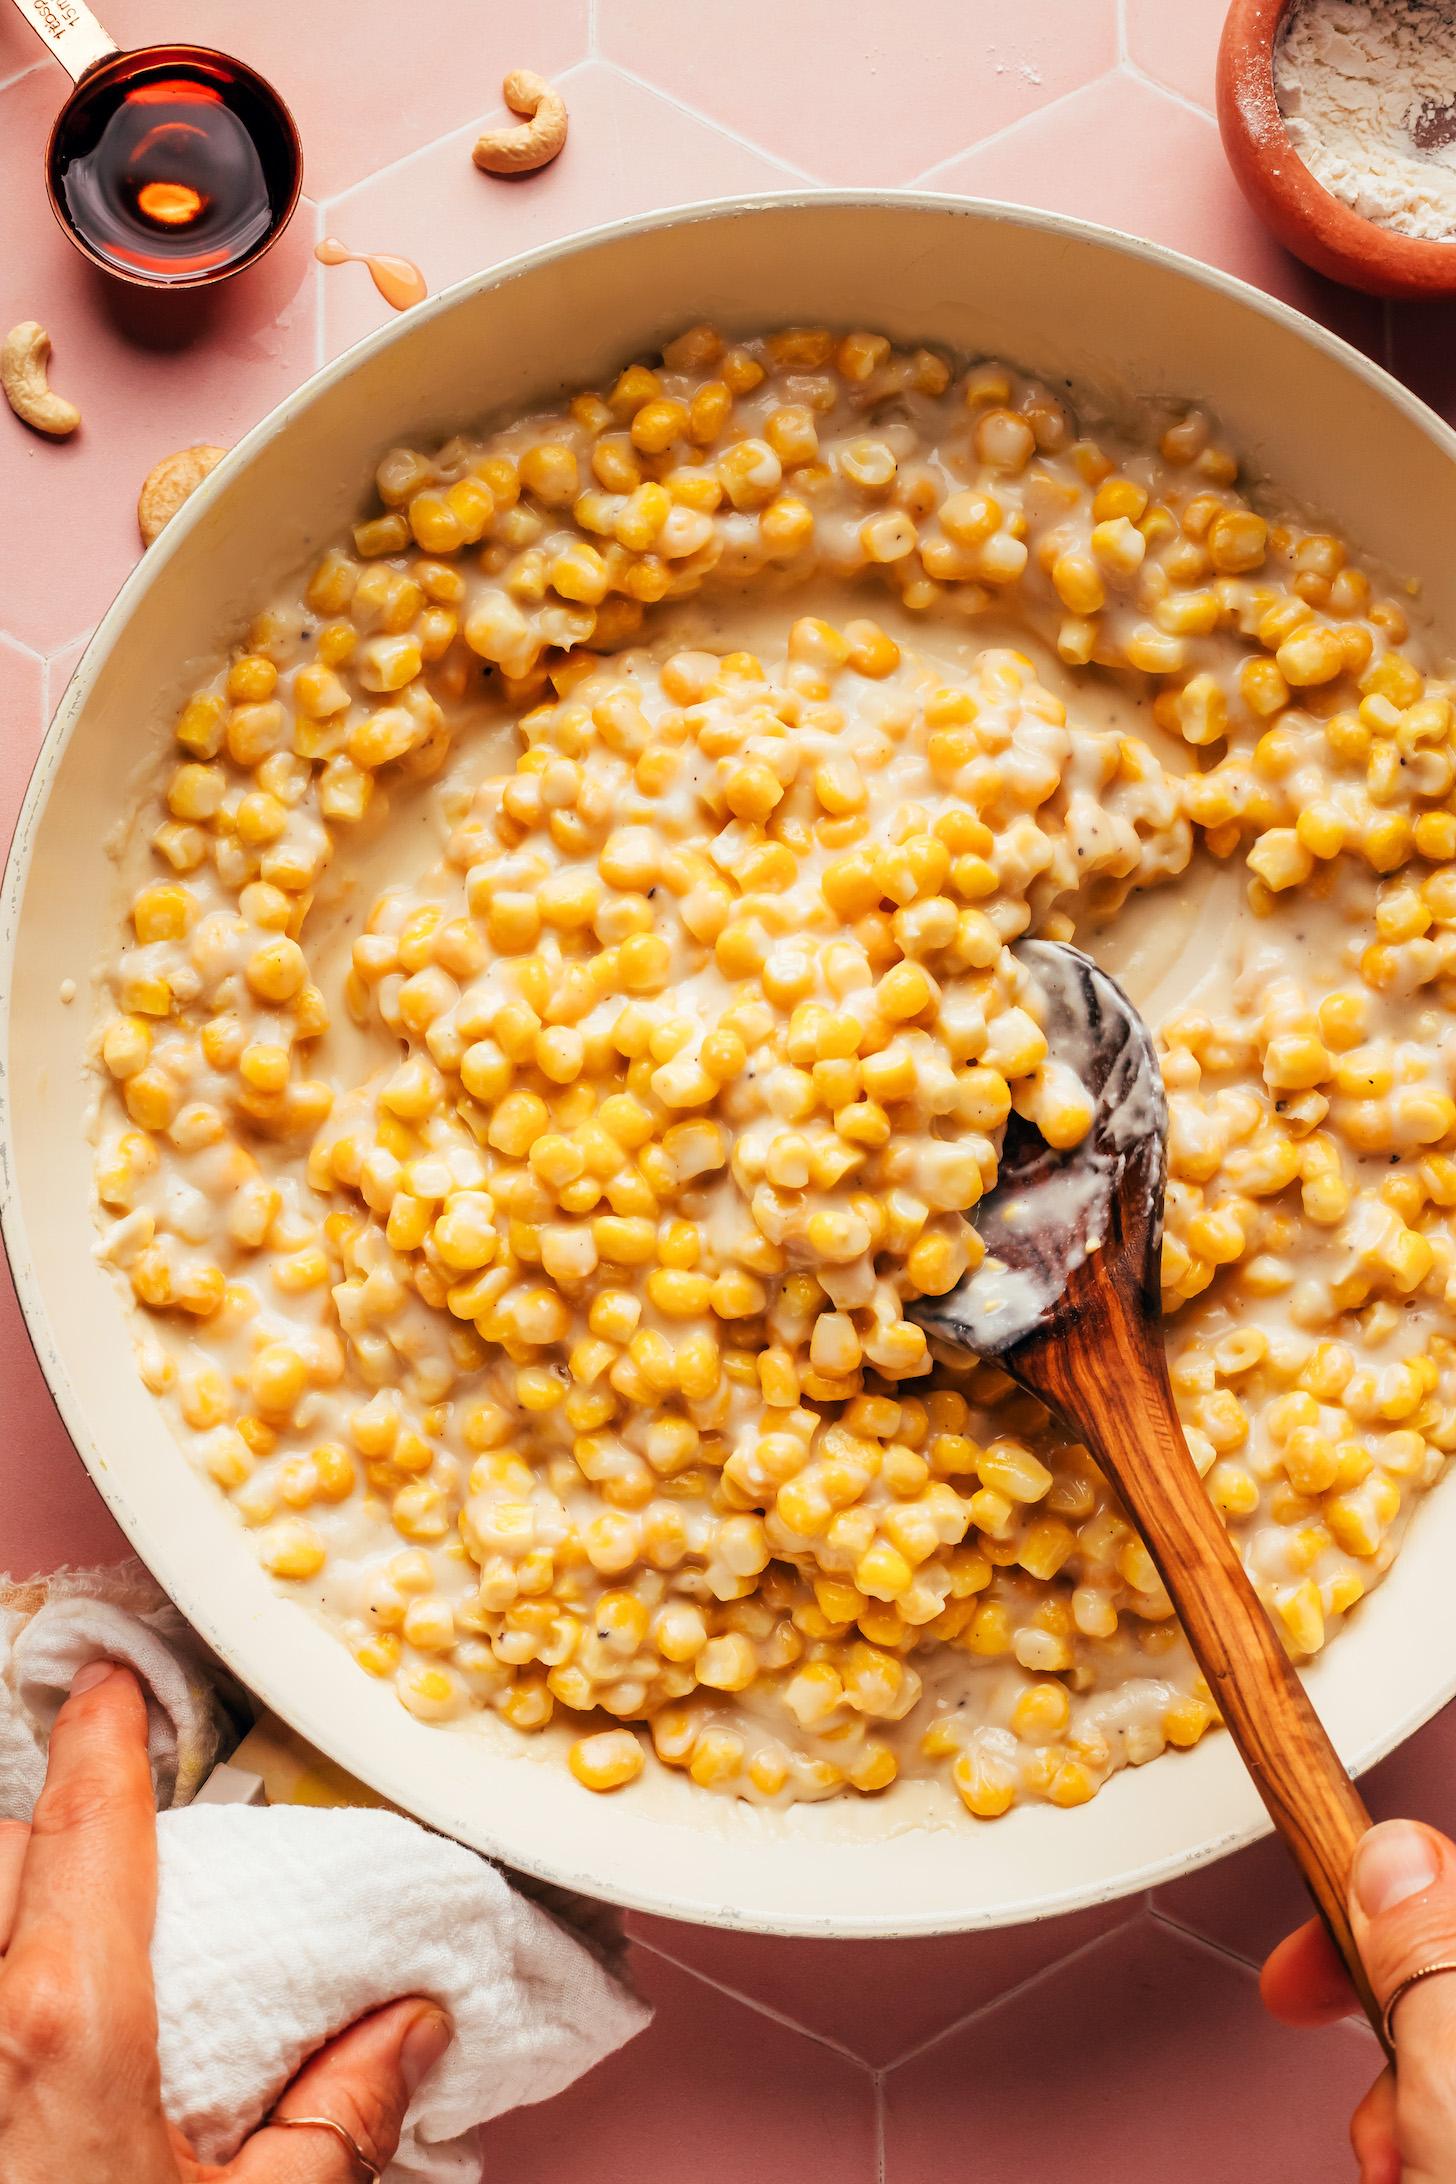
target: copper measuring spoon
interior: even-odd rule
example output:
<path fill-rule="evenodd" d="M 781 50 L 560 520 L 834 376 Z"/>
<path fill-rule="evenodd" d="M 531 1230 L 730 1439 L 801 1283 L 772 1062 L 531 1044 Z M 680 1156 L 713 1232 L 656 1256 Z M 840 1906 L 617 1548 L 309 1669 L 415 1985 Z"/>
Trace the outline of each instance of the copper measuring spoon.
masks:
<path fill-rule="evenodd" d="M 122 52 L 81 0 L 14 0 L 75 85 L 52 127 L 46 154 L 47 189 L 53 213 L 72 244 L 95 265 L 125 281 L 152 288 L 200 288 L 230 277 L 261 259 L 279 238 L 295 210 L 302 183 L 302 151 L 294 119 L 279 93 L 251 67 L 209 47 L 170 42 Z"/>
<path fill-rule="evenodd" d="M 1392 2052 L 1348 1922 L 1348 1884 L 1356 1845 L 1372 1823 L 1245 1571 L 1241 1558 L 1207 1495 L 1186 1445 L 1169 1381 L 1161 1323 L 1159 1272 L 1166 1173 L 1166 1105 L 1157 1058 L 1148 1030 L 1116 982 L 1079 951 L 1057 943 L 1029 940 L 1016 951 L 1041 988 L 1051 1050 L 1075 1070 L 1097 1102 L 1091 1128 L 1079 1146 L 1058 1153 L 1014 1113 L 1007 1124 L 998 1181 L 975 1212 L 987 1259 L 953 1291 L 915 1304 L 913 1313 L 941 1350 L 993 1361 L 1077 1434 L 1117 1490 L 1156 1566 L 1242 1760 L 1305 1879 L 1387 2055 Z"/>

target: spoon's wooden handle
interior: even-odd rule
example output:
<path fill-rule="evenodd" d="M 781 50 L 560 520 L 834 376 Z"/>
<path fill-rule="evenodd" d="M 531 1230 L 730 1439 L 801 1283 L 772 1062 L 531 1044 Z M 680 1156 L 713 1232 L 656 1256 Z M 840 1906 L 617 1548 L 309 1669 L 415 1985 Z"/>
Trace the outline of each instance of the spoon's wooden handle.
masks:
<path fill-rule="evenodd" d="M 1202 1671 L 1261 1798 L 1300 1868 L 1386 2054 L 1381 2013 L 1356 1947 L 1346 1906 L 1354 1851 L 1372 1821 L 1304 1689 L 1199 1478 L 1186 1446 L 1170 1387 L 1159 1328 L 1148 1329 L 1125 1301 L 1108 1296 L 1106 1309 L 1086 1318 L 1038 1355 L 1036 1380 L 1077 1429 L 1118 1489 L 1163 1578 Z"/>

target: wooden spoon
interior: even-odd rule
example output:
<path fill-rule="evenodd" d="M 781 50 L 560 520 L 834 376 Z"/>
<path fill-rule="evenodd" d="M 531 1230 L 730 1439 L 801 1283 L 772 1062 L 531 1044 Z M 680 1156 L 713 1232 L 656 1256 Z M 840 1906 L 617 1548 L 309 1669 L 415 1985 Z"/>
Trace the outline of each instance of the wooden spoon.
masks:
<path fill-rule="evenodd" d="M 1062 944 L 1030 940 L 1017 953 L 1040 985 L 1050 1049 L 1077 1072 L 1097 1102 L 1091 1130 L 1071 1152 L 1057 1152 L 1015 1114 L 1007 1124 L 998 1181 L 976 1212 L 987 1259 L 956 1290 L 914 1305 L 915 1316 L 944 1351 L 991 1360 L 1053 1411 L 1084 1443 L 1115 1487 L 1149 1550 L 1242 1759 L 1306 1881 L 1382 2044 L 1381 2014 L 1357 1951 L 1346 1910 L 1353 1851 L 1371 1822 L 1206 1492 L 1187 1448 L 1169 1382 L 1161 1322 L 1159 1272 L 1166 1173 L 1166 1103 L 1152 1037 L 1118 985 L 1084 955 Z"/>

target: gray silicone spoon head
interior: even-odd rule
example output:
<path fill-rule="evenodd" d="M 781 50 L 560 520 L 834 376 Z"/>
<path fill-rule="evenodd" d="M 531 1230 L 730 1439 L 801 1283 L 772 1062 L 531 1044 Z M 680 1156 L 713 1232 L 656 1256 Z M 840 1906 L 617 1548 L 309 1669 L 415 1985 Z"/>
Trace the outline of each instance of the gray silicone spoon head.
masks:
<path fill-rule="evenodd" d="M 1060 1316 L 1077 1308 L 1067 1286 L 1080 1268 L 1095 1276 L 1098 1254 L 1137 1254 L 1145 1294 L 1156 1316 L 1166 1162 L 1167 1108 L 1158 1061 L 1149 1030 L 1116 981 L 1078 950 L 1061 943 L 1030 939 L 1015 951 L 1040 988 L 1043 1026 L 1052 1056 L 1072 1068 L 1096 1100 L 1093 1121 L 1083 1141 L 1066 1152 L 1052 1149 L 1030 1123 L 1013 1113 L 1007 1123 L 997 1181 L 973 1215 L 986 1252 L 984 1262 L 947 1295 L 922 1299 L 910 1309 L 928 1335 L 949 1348 L 999 1359 L 1031 1337 L 1054 1334 Z"/>

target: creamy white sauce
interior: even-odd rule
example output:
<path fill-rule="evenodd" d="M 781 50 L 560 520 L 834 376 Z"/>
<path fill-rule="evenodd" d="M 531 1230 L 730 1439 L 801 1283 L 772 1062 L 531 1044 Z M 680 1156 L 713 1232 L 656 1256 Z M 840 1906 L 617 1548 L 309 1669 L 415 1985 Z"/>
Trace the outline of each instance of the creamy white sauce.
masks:
<path fill-rule="evenodd" d="M 590 1731 L 648 1721 L 660 1757 L 705 1786 L 774 1804 L 899 1783 L 891 1826 L 943 1810 L 945 1781 L 987 1817 L 1024 1794 L 1069 1804 L 1212 1719 L 1155 1572 L 1085 1455 L 986 1368 L 954 1388 L 926 1381 L 911 1322 L 918 1237 L 969 1260 L 964 1216 L 994 1177 L 1005 1097 L 1043 1134 L 1084 1131 L 1075 1025 L 1044 1056 L 1037 988 L 1008 947 L 1027 931 L 1076 940 L 1124 982 L 1158 1039 L 1168 1091 L 1170 1184 L 1164 1273 L 1171 1370 L 1195 1459 L 1297 1656 L 1314 1652 L 1391 1560 L 1412 1507 L 1456 1443 L 1456 1267 L 1442 1211 L 1456 1057 L 1441 979 L 1456 974 L 1456 910 L 1434 849 L 1392 860 L 1378 831 L 1438 812 L 1451 786 L 1444 684 L 1406 690 L 1394 620 L 1331 542 L 1289 528 L 1230 576 L 1249 515 L 1199 420 L 1151 446 L 1088 451 L 1051 397 L 983 366 L 951 386 L 925 361 L 879 357 L 861 379 L 768 350 L 769 378 L 736 394 L 717 463 L 726 499 L 704 514 L 690 464 L 631 454 L 626 398 L 381 465 L 389 511 L 495 476 L 502 503 L 464 546 L 334 555 L 183 718 L 183 764 L 144 798 L 121 863 L 129 894 L 177 884 L 183 910 L 155 901 L 111 965 L 98 1124 L 103 1256 L 148 1312 L 140 1356 L 190 1455 L 228 1491 L 269 1567 L 423 1718 Z M 647 1187 L 648 1258 L 604 1263 L 594 1225 L 611 1201 L 574 1198 L 574 1085 L 647 1057 L 633 1083 L 656 1142 L 699 1117 Z M 554 688 L 532 662 L 593 638 L 592 588 L 646 488 L 595 486 L 630 469 L 681 484 L 652 555 L 687 595 L 652 605 L 580 682 L 558 652 Z M 935 893 L 893 864 L 867 908 L 830 901 L 847 852 L 953 840 L 960 815 L 979 815 L 982 849 L 950 848 Z M 591 960 L 638 934 L 669 950 L 620 1051 L 618 986 L 554 1007 Z M 482 1091 L 536 963 L 537 1028 L 577 1035 L 597 1059 L 551 1079 L 528 1053 Z M 1245 671 L 1278 674 L 1350 639 L 1349 666 L 1257 710 Z M 744 1006 L 745 1064 L 708 1098 L 693 1088 L 709 1043 Z M 937 999 L 891 1024 L 878 997 L 886 970 L 925 961 Z M 651 398 L 692 409 L 716 367 L 684 354 Z M 446 1216 L 492 1228 L 484 1263 L 442 1259 Z M 719 956 L 720 912 L 765 936 L 760 969 Z M 510 1083 L 541 1118 L 507 1148 L 491 1138 Z M 755 817 L 749 762 L 776 774 L 784 833 Z M 678 1317 L 657 1275 L 730 1283 Z M 559 888 L 612 871 L 582 926 Z M 1120 1153 L 1152 1119 L 1131 1095 L 1107 1142 Z M 542 1137 L 571 1142 L 549 1188 L 529 1165 Z M 1370 707 L 1369 764 L 1330 745 L 1334 699 L 1353 751 Z M 1342 846 L 1308 852 L 1296 824 L 1313 809 Z M 700 1336 L 719 1361 L 657 1386 Z M 1138 520 L 1094 508 L 1107 473 Z M 1003 1276 L 1002 1314 L 1034 1301 Z M 569 455 L 575 502 L 551 497 Z"/>

